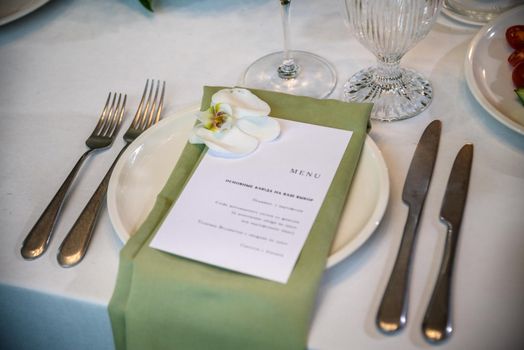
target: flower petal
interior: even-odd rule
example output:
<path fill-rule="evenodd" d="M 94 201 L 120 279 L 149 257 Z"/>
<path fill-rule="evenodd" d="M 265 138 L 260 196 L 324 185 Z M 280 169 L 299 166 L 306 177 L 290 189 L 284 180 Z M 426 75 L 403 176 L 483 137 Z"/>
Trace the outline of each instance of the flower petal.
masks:
<path fill-rule="evenodd" d="M 197 135 L 197 128 L 195 127 L 191 133 L 188 140 L 190 144 L 203 144 L 204 142 L 204 141 L 201 137 Z"/>
<path fill-rule="evenodd" d="M 202 127 L 194 130 L 195 135 L 190 138 L 190 140 L 195 140 L 200 139 L 209 148 L 209 152 L 214 156 L 230 158 L 244 156 L 254 151 L 258 146 L 259 142 L 256 138 L 245 133 L 236 127 L 233 127 L 229 130 L 219 133 L 215 133 Z"/>
<path fill-rule="evenodd" d="M 212 107 L 211 107 L 204 111 L 199 111 L 197 115 L 197 120 L 203 125 L 207 128 L 210 126 L 214 117 L 214 111 Z"/>
<path fill-rule="evenodd" d="M 238 88 L 234 88 L 230 89 L 223 89 L 215 93 L 212 97 L 212 104 L 224 103 L 230 105 L 233 111 L 233 115 L 238 118 L 241 118 L 251 116 L 267 116 L 270 112 L 270 106 L 250 91 L 246 89 Z"/>
<path fill-rule="evenodd" d="M 257 138 L 260 141 L 271 141 L 277 138 L 280 134 L 280 124 L 274 118 L 268 117 L 254 116 L 250 116 L 237 120 L 237 127 L 246 133 Z"/>

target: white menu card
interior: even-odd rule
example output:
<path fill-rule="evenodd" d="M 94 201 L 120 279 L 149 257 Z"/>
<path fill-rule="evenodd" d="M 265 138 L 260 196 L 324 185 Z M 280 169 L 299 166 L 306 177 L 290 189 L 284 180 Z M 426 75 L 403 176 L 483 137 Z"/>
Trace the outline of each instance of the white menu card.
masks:
<path fill-rule="evenodd" d="M 261 143 L 257 150 L 250 155 L 237 159 L 218 158 L 208 154 L 204 156 L 151 242 L 151 247 L 194 260 L 285 284 L 291 273 L 352 135 L 349 131 L 278 119 L 281 126 L 281 136 L 272 142 Z"/>

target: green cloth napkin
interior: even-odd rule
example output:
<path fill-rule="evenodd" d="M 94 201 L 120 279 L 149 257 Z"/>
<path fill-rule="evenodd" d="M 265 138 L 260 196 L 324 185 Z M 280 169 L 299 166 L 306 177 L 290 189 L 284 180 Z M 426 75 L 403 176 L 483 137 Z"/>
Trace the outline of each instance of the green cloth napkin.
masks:
<path fill-rule="evenodd" d="M 153 209 L 143 224 L 122 249 L 116 286 L 109 307 L 115 343 L 117 350 L 130 349 L 190 349 L 289 350 L 306 348 L 309 327 L 317 290 L 344 205 L 366 136 L 371 108 L 371 104 L 351 104 L 333 100 L 320 100 L 260 90 L 251 90 L 271 106 L 271 115 L 275 117 L 354 131 L 353 135 L 295 267 L 286 285 L 227 270 L 162 252 L 148 246 L 163 219 L 182 190 L 205 151 L 202 145 L 187 144 L 175 168 L 157 199 Z M 222 87 L 205 87 L 201 109 L 208 109 L 213 94 Z"/>

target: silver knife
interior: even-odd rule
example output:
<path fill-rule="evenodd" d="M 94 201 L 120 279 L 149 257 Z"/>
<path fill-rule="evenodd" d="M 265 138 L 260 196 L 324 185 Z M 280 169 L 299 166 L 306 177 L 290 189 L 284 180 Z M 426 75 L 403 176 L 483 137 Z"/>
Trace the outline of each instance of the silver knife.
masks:
<path fill-rule="evenodd" d="M 465 144 L 457 155 L 451 171 L 442 205 L 440 216 L 441 221 L 447 225 L 447 232 L 444 252 L 439 273 L 435 287 L 423 321 L 422 330 L 425 338 L 431 342 L 438 342 L 447 338 L 452 333 L 452 326 L 450 316 L 450 296 L 451 280 L 453 265 L 468 189 L 473 156 L 473 144 Z"/>
<path fill-rule="evenodd" d="M 441 124 L 440 120 L 435 120 L 428 125 L 423 133 L 415 151 L 405 182 L 402 197 L 403 201 L 408 205 L 409 209 L 408 215 L 396 260 L 379 308 L 376 319 L 377 328 L 386 333 L 393 333 L 401 329 L 407 323 L 407 289 L 412 252 L 419 221 L 432 175 L 437 155 L 441 131 Z"/>

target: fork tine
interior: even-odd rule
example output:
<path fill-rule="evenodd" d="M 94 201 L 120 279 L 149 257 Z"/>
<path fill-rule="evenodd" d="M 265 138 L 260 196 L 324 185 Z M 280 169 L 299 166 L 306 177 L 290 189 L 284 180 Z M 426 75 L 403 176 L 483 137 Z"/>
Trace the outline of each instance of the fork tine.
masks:
<path fill-rule="evenodd" d="M 165 81 L 163 81 L 162 86 L 161 94 L 157 109 L 155 118 L 154 119 L 154 124 L 158 123 L 160 119 L 160 117 L 163 107 L 164 100 L 165 86 Z"/>
<path fill-rule="evenodd" d="M 151 104 L 150 109 L 148 115 L 146 115 L 146 118 L 144 128 L 145 129 L 149 128 L 152 125 L 154 113 L 157 108 L 157 101 L 159 90 L 160 83 L 158 80 L 156 84 L 155 94 Z"/>
<path fill-rule="evenodd" d="M 146 129 L 148 115 L 149 115 L 152 105 L 152 98 L 155 81 L 154 79 L 151 79 L 151 83 L 148 94 L 146 105 L 140 120 L 139 124 L 137 125 L 137 129 L 142 130 Z"/>
<path fill-rule="evenodd" d="M 117 94 L 113 92 L 113 96 L 107 117 L 99 133 L 97 134 L 100 136 L 106 136 L 108 131 L 110 128 L 113 118 L 114 120 L 115 110 L 115 105 L 117 102 Z"/>
<path fill-rule="evenodd" d="M 146 82 L 141 100 L 137 109 L 137 111 L 133 120 L 130 127 L 133 128 L 137 128 L 138 124 L 139 126 L 139 121 L 142 115 L 142 113 L 147 92 L 148 91 L 149 79 L 147 79 Z"/>
<path fill-rule="evenodd" d="M 127 95 L 125 93 L 122 103 L 120 103 L 121 101 L 122 94 L 119 94 L 118 102 L 117 105 L 110 128 L 108 129 L 107 136 L 112 138 L 114 134 L 119 128 L 123 119 L 123 116 L 125 111 L 125 107 L 127 99 Z"/>
<path fill-rule="evenodd" d="M 102 136 L 106 137 L 109 136 L 110 132 L 114 125 L 117 113 L 117 111 L 119 107 L 121 99 L 121 94 L 114 93 L 113 97 L 113 101 L 111 107 L 110 113 L 105 126 Z M 118 95 L 118 99 L 115 106 L 115 101 L 117 97 Z"/>
<path fill-rule="evenodd" d="M 109 104 L 111 97 L 111 91 L 108 95 L 105 105 L 99 118 L 98 122 L 93 131 L 92 134 L 95 135 L 99 134 L 100 131 L 104 125 L 107 118 L 107 116 L 109 109 Z"/>
<path fill-rule="evenodd" d="M 118 130 L 118 129 L 122 122 L 125 111 L 125 108 L 127 100 L 127 94 L 124 95 L 124 100 L 121 108 L 120 115 L 117 126 L 116 125 L 115 131 Z"/>

